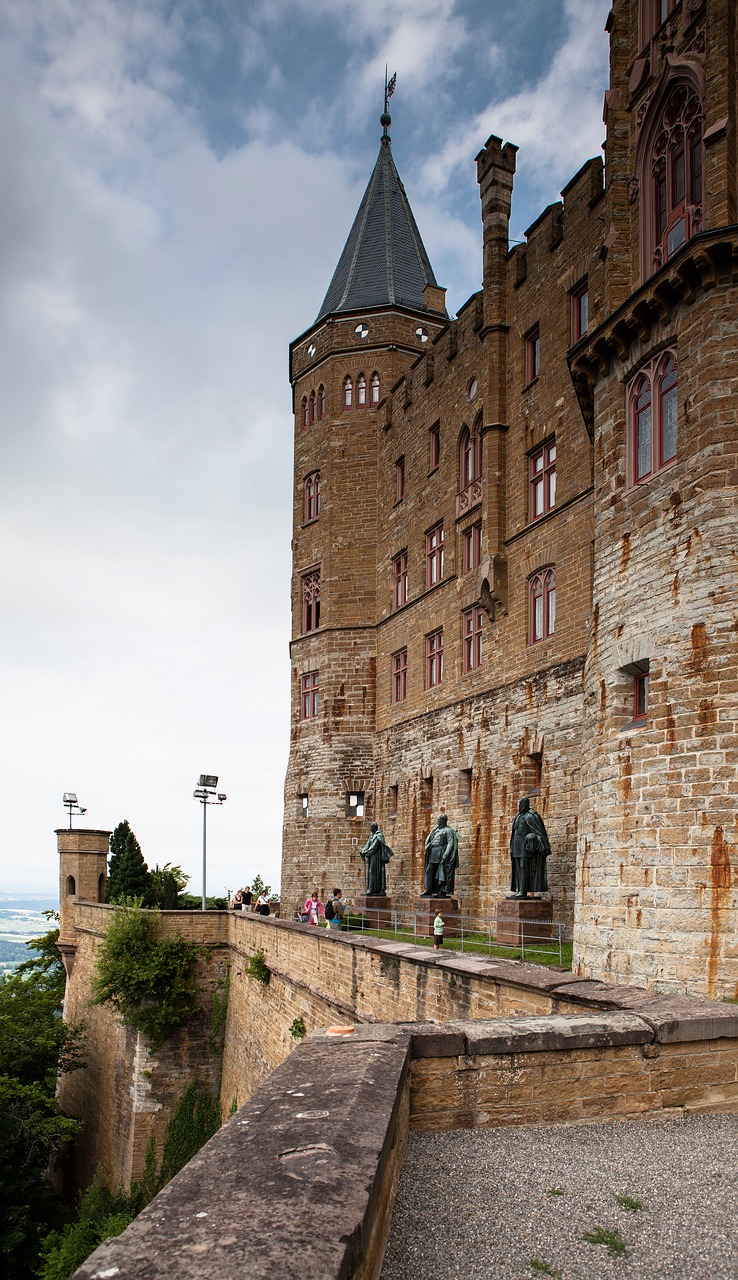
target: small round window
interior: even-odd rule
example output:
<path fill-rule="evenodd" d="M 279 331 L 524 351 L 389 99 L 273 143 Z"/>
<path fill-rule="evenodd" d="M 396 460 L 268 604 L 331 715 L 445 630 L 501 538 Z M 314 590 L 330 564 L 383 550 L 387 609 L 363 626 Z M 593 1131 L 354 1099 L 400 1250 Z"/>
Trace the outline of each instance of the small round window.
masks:
<path fill-rule="evenodd" d="M 426 343 L 430 337 L 427 329 L 424 325 L 420 325 L 416 328 L 415 335 L 421 343 Z"/>
<path fill-rule="evenodd" d="M 362 322 L 356 326 L 355 331 L 356 336 L 361 339 L 365 339 L 369 334 L 369 329 L 367 325 Z"/>
<path fill-rule="evenodd" d="M 317 348 L 315 343 L 311 343 L 307 350 L 308 357 L 312 359 L 316 355 Z"/>

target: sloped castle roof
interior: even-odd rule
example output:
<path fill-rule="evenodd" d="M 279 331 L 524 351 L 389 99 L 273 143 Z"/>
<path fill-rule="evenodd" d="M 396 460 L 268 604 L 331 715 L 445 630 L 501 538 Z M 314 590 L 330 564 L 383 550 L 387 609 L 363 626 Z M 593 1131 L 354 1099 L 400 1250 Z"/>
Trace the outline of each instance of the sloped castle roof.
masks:
<path fill-rule="evenodd" d="M 423 291 L 426 285 L 438 286 L 392 155 L 390 140 L 385 131 L 376 163 L 352 227 L 316 320 L 338 312 L 359 310 L 386 305 L 397 305 L 419 310 L 430 310 L 423 300 Z"/>

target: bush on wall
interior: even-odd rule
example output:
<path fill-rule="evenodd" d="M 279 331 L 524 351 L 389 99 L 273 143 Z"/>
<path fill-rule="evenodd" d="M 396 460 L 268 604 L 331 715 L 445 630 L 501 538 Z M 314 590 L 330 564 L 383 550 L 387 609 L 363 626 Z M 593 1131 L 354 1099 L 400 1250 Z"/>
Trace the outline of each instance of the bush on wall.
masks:
<path fill-rule="evenodd" d="M 199 990 L 194 967 L 197 956 L 206 952 L 206 948 L 177 937 L 156 938 L 154 930 L 157 913 L 130 906 L 119 908 L 112 920 L 99 950 L 91 1004 L 111 1003 L 125 1025 L 146 1034 L 153 1052 L 157 1050 L 172 1034 L 197 1011 Z"/>

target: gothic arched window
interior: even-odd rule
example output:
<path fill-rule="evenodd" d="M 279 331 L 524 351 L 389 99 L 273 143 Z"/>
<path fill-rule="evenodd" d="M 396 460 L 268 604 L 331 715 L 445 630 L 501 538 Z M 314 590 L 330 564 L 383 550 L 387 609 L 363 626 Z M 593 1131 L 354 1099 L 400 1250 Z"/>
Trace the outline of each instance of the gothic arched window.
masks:
<path fill-rule="evenodd" d="M 654 130 L 647 162 L 649 171 L 644 177 L 650 184 L 644 204 L 645 217 L 652 224 L 643 226 L 651 251 L 651 269 L 657 269 L 702 227 L 702 109 L 699 95 L 692 86 L 682 83 L 673 88 Z"/>
<path fill-rule="evenodd" d="M 374 406 L 378 405 L 380 401 L 380 377 L 379 373 L 375 371 L 372 375 L 371 380 L 371 404 Z"/>
<path fill-rule="evenodd" d="M 314 390 L 312 390 L 309 399 L 309 406 L 310 404 L 309 413 L 310 421 L 315 423 L 317 416 L 316 395 Z"/>
<path fill-rule="evenodd" d="M 350 375 L 347 375 L 344 380 L 343 387 L 343 404 L 346 409 L 353 407 L 353 383 Z"/>
<path fill-rule="evenodd" d="M 301 422 L 303 427 L 307 427 L 309 423 L 309 418 L 308 401 L 306 397 L 303 397 L 301 407 Z"/>
<path fill-rule="evenodd" d="M 472 434 L 466 425 L 461 434 L 459 442 L 459 487 L 461 491 L 465 489 L 481 476 L 481 455 L 482 441 L 481 434 Z"/>
<path fill-rule="evenodd" d="M 554 634 L 556 615 L 556 598 L 555 569 L 550 567 L 534 575 L 529 582 L 529 637 L 530 643 L 538 642 Z"/>
<path fill-rule="evenodd" d="M 629 413 L 630 447 L 629 472 L 631 483 L 636 484 L 650 477 L 674 461 L 677 456 L 677 413 L 678 375 L 676 357 L 673 352 L 666 352 L 657 357 L 648 367 L 640 372 L 629 393 Z"/>
<path fill-rule="evenodd" d="M 316 520 L 320 513 L 321 498 L 320 489 L 320 472 L 315 472 L 308 476 L 305 482 L 304 495 L 304 522 L 307 523 Z"/>
<path fill-rule="evenodd" d="M 321 384 L 318 390 L 318 417 L 322 419 L 325 415 L 326 409 L 326 395 L 324 386 Z"/>
<path fill-rule="evenodd" d="M 365 407 L 367 402 L 367 389 L 366 378 L 364 374 L 360 372 L 357 382 L 357 403 L 358 407 Z"/>

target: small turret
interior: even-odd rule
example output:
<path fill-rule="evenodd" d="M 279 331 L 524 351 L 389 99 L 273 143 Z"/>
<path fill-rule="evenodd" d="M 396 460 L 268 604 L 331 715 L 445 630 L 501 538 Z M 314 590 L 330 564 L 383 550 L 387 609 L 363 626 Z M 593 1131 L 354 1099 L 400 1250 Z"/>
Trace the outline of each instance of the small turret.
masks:
<path fill-rule="evenodd" d="M 60 880 L 59 884 L 60 922 L 58 946 L 68 974 L 70 974 L 76 952 L 73 905 L 75 899 L 97 902 L 104 902 L 110 837 L 110 831 L 102 830 L 62 828 L 56 830 L 59 859 Z"/>

